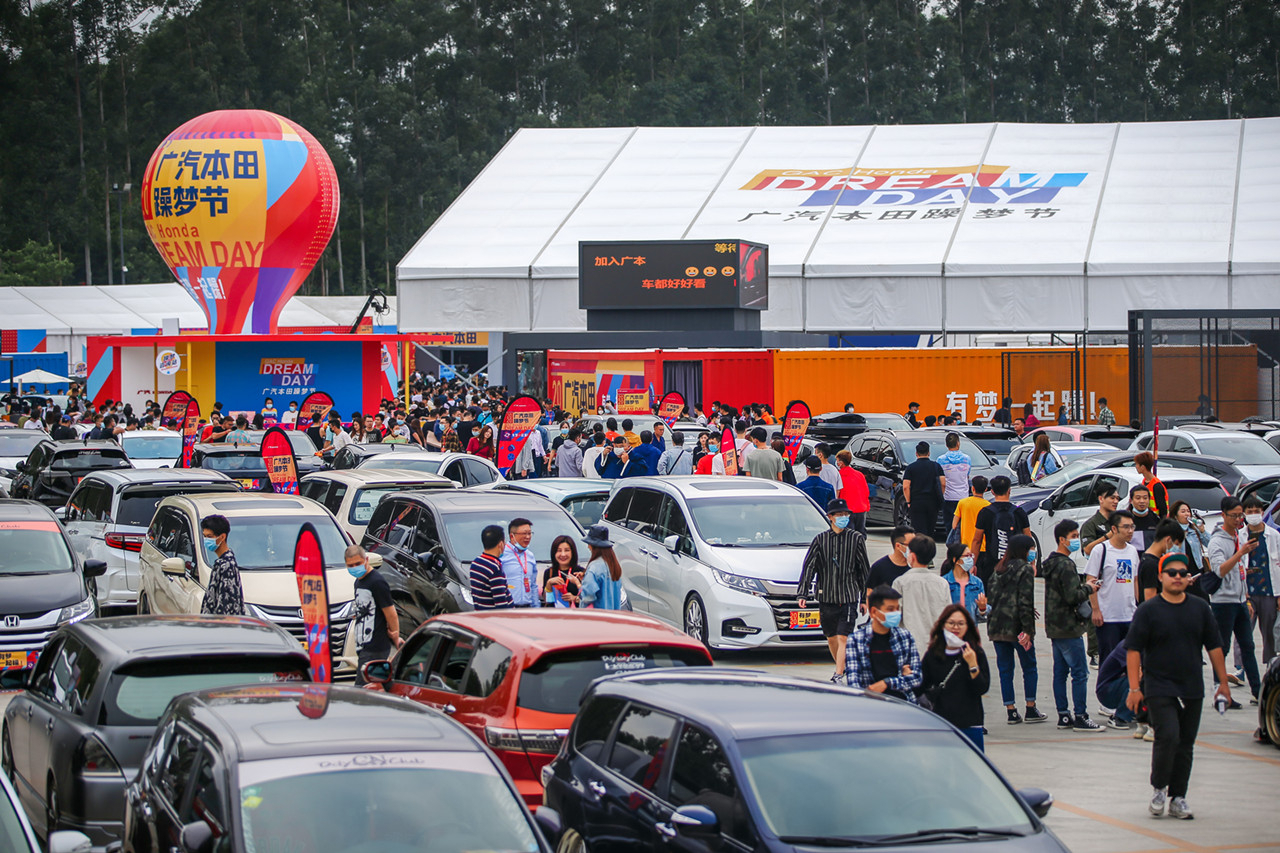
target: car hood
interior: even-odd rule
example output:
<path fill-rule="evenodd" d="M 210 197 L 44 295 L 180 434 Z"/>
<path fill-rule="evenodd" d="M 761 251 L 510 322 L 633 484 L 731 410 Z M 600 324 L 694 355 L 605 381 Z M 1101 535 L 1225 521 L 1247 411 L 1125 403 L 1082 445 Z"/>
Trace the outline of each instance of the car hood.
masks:
<path fill-rule="evenodd" d="M 1040 502 L 1054 493 L 1055 489 L 1029 487 L 1016 487 L 1010 491 L 1010 501 L 1029 512 L 1038 508 Z"/>
<path fill-rule="evenodd" d="M 87 597 L 87 591 L 80 573 L 75 570 L 42 574 L 10 574 L 0 573 L 0 611 L 6 614 L 43 614 L 53 610 L 79 603 Z"/>
<path fill-rule="evenodd" d="M 1249 482 L 1251 482 L 1271 476 L 1280 475 L 1280 466 L 1266 465 L 1243 465 L 1237 464 L 1236 466 L 1242 473 Z"/>
<path fill-rule="evenodd" d="M 300 603 L 297 577 L 292 569 L 244 570 L 240 574 L 244 600 L 249 603 L 272 607 L 298 607 Z M 354 580 L 344 567 L 326 569 L 325 573 L 330 606 L 341 604 L 354 598 Z"/>
<path fill-rule="evenodd" d="M 756 578 L 782 584 L 794 584 L 799 581 L 804 559 L 809 546 L 757 547 L 729 547 L 700 544 L 698 548 L 707 550 L 705 563 L 728 573 Z"/>

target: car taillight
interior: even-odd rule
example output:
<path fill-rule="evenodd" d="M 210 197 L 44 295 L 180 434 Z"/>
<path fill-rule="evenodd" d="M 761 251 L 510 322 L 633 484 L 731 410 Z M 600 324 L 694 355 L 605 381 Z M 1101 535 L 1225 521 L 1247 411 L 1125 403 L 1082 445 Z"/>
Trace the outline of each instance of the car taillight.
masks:
<path fill-rule="evenodd" d="M 115 776 L 122 775 L 118 764 L 104 743 L 97 736 L 89 735 L 82 740 L 80 746 L 80 763 L 82 776 Z"/>
<path fill-rule="evenodd" d="M 110 548 L 133 552 L 140 552 L 142 547 L 143 535 L 139 534 L 131 534 L 107 533 L 105 537 L 106 544 Z"/>
<path fill-rule="evenodd" d="M 527 752 L 555 755 L 559 750 L 562 742 L 568 734 L 568 729 L 544 730 L 522 730 L 492 727 L 486 727 L 485 731 L 487 743 L 491 748 L 512 751 L 521 750 Z"/>

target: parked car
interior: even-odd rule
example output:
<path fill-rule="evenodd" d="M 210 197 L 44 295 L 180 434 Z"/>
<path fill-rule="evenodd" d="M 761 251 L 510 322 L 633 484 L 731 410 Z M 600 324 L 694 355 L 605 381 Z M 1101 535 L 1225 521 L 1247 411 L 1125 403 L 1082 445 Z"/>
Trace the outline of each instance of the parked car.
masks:
<path fill-rule="evenodd" d="M 584 530 L 599 522 L 614 481 L 589 478 L 548 478 L 526 479 L 504 482 L 495 487 L 496 491 L 516 491 L 538 495 L 556 503 L 566 510 Z"/>
<path fill-rule="evenodd" d="M 1057 445 L 1051 444 L 1050 451 L 1059 470 L 1075 459 L 1115 453 L 1115 446 L 1098 442 L 1082 442 L 1067 442 Z M 1016 473 L 1019 463 L 1025 459 L 1028 463 L 1035 448 L 1033 443 L 1023 443 L 1013 448 L 1004 459 L 1005 467 Z"/>
<path fill-rule="evenodd" d="M 358 467 L 370 470 L 386 470 L 390 469 L 440 475 L 469 489 L 492 489 L 504 479 L 491 460 L 463 453 L 425 451 L 420 449 L 415 452 L 397 452 L 390 454 L 378 454 L 365 458 Z"/>
<path fill-rule="evenodd" d="M 459 490 L 437 490 L 420 492 L 402 492 L 387 496 L 377 507 L 361 543 L 368 551 L 383 557 L 383 575 L 388 581 L 396 604 L 403 635 L 433 615 L 471 610 L 470 561 L 481 552 L 481 531 L 488 524 L 498 524 L 505 530 L 509 521 L 520 516 L 532 521 L 534 538 L 530 547 L 544 571 L 550 564 L 550 543 L 561 534 L 580 540 L 583 531 L 566 511 L 542 498 L 529 494 Z"/>
<path fill-rule="evenodd" d="M 1278 450 L 1280 450 L 1280 429 L 1271 430 L 1264 434 L 1264 440 L 1266 441 Z"/>
<path fill-rule="evenodd" d="M 969 439 L 984 451 L 991 460 L 996 461 L 1006 458 L 1011 451 L 1021 446 L 1024 440 L 1013 430 L 999 425 L 958 425 L 927 428 L 947 432 L 955 432 Z"/>
<path fill-rule="evenodd" d="M 17 463 L 10 491 L 12 497 L 38 501 L 52 508 L 63 507 L 74 488 L 83 477 L 95 471 L 126 469 L 134 467 L 119 444 L 112 440 L 74 440 L 56 441 L 46 438 L 31 451 L 26 460 Z"/>
<path fill-rule="evenodd" d="M 1111 451 L 1106 453 L 1088 454 L 1074 458 L 1058 471 L 1024 487 L 1015 486 L 1011 494 L 1012 500 L 1030 510 L 1057 488 L 1087 471 L 1118 468 L 1133 469 L 1135 452 L 1129 451 Z M 1248 481 L 1240 470 L 1228 459 L 1203 455 L 1168 451 L 1160 454 L 1158 472 L 1162 478 L 1171 469 L 1197 471 L 1208 474 L 1216 479 L 1232 494 L 1237 494 Z"/>
<path fill-rule="evenodd" d="M 415 444 L 409 443 L 390 443 L 377 442 L 361 444 L 355 443 L 349 444 L 341 450 L 335 453 L 330 467 L 334 470 L 346 470 L 358 467 L 370 457 L 387 453 L 422 453 L 427 451 Z"/>
<path fill-rule="evenodd" d="M 0 500 L 0 688 L 21 679 L 21 671 L 32 667 L 51 634 L 59 627 L 98 614 L 98 604 L 94 580 L 107 569 L 100 560 L 81 560 L 76 554 L 54 515 L 48 508 L 34 502 L 14 500 Z"/>
<path fill-rule="evenodd" d="M 1027 432 L 1025 440 L 1030 443 L 1034 443 L 1035 435 L 1043 431 L 1054 443 L 1091 442 L 1106 444 L 1117 449 L 1127 449 L 1139 432 L 1131 427 L 1090 425 L 1070 426 L 1046 425 Z"/>
<path fill-rule="evenodd" d="M 847 443 L 849 439 L 872 429 L 904 431 L 913 429 L 910 423 L 901 415 L 890 413 L 856 413 L 834 412 L 813 416 L 806 434 L 835 446 Z"/>
<path fill-rule="evenodd" d="M 1242 501 L 1247 497 L 1255 495 L 1274 513 L 1271 507 L 1280 497 L 1280 475 L 1268 477 L 1243 485 L 1236 494 Z M 1275 520 L 1280 522 L 1280 517 Z"/>
<path fill-rule="evenodd" d="M 4 728 L 0 752 L 28 813 L 33 815 L 43 837 L 62 828 L 80 831 L 101 847 L 121 837 L 125 783 L 135 776 L 156 723 L 173 696 L 203 688 L 308 680 L 309 658 L 292 637 L 279 628 L 259 620 L 236 617 L 150 617 L 128 616 L 84 621 L 59 629 L 51 638 L 22 693 L 13 698 L 4 710 Z"/>
<path fill-rule="evenodd" d="M 1167 450 L 1216 456 L 1229 459 L 1240 469 L 1249 480 L 1280 474 L 1280 451 L 1257 434 L 1215 429 L 1208 425 L 1195 424 L 1172 430 L 1160 430 L 1158 451 L 1162 454 Z M 1144 432 L 1134 440 L 1130 448 L 1134 452 L 1151 449 L 1154 432 Z"/>
<path fill-rule="evenodd" d="M 1272 658 L 1264 672 L 1258 701 L 1259 709 L 1259 729 L 1263 739 L 1280 749 L 1280 655 Z"/>
<path fill-rule="evenodd" d="M 379 469 L 371 470 L 349 469 L 338 471 L 324 471 L 310 474 L 303 478 L 299 486 L 300 494 L 324 505 L 334 516 L 352 541 L 360 542 L 379 502 L 388 495 L 396 492 L 441 489 L 457 489 L 458 483 L 438 475 L 392 469 Z"/>
<path fill-rule="evenodd" d="M 208 690 L 184 695 L 170 704 L 144 757 L 139 775 L 127 788 L 123 853 L 168 853 L 173 850 L 248 853 L 274 851 L 431 851 L 435 853 L 463 853 L 481 850 L 551 853 L 503 768 L 466 729 L 444 715 L 414 703 L 368 691 L 330 685 L 283 685 Z"/>
<path fill-rule="evenodd" d="M 1047 556 L 1056 546 L 1053 530 L 1057 523 L 1070 518 L 1081 525 L 1099 509 L 1094 491 L 1104 483 L 1115 486 L 1121 497 L 1119 508 L 1127 509 L 1129 505 L 1128 494 L 1131 489 L 1142 482 L 1142 476 L 1131 468 L 1106 468 L 1086 472 L 1069 481 L 1033 506 L 1029 502 L 1020 499 L 1028 515 L 1031 532 L 1038 544 L 1036 553 Z M 1220 501 L 1229 494 L 1219 481 L 1209 475 L 1189 470 L 1161 471 L 1160 478 L 1168 491 L 1170 504 L 1180 500 L 1185 501 L 1204 518 L 1207 528 L 1211 531 L 1221 516 Z M 1076 553 L 1075 558 L 1082 567 L 1085 557 L 1082 551 Z"/>
<path fill-rule="evenodd" d="M 182 435 L 176 432 L 155 430 L 130 430 L 119 435 L 117 440 L 136 469 L 173 468 L 182 455 L 183 441 Z"/>
<path fill-rule="evenodd" d="M 97 472 L 86 476 L 71 494 L 62 517 L 64 530 L 79 558 L 102 560 L 106 565 L 106 572 L 96 583 L 100 608 L 125 608 L 130 612 L 136 611 L 140 574 L 138 558 L 147 529 L 161 500 L 173 494 L 239 493 L 238 485 L 219 472 L 181 469 L 127 469 Z"/>
<path fill-rule="evenodd" d="M 902 495 L 902 475 L 906 466 L 916 459 L 916 445 L 922 440 L 930 443 L 930 457 L 936 459 L 947 451 L 945 444 L 946 430 L 927 429 L 923 430 L 872 430 L 851 439 L 847 447 L 853 456 L 852 467 L 865 477 L 869 485 L 870 505 L 867 523 L 886 525 L 910 525 L 906 503 Z M 993 463 L 981 449 L 963 434 L 960 438 L 959 450 L 970 456 L 972 467 L 970 477 L 980 475 L 990 479 L 998 475 L 1007 476 L 1016 481 L 1012 471 L 1002 465 Z M 940 507 L 936 533 L 940 533 L 950 525 L 943 517 Z"/>
<path fill-rule="evenodd" d="M 556 850 L 566 853 L 603 849 L 638 852 L 656 850 L 786 851 L 864 847 L 907 849 L 998 849 L 1004 851 L 1068 851 L 1040 820 L 1053 804 L 1049 793 L 1035 788 L 1017 791 L 967 738 L 942 719 L 911 704 L 839 686 L 739 670 L 658 670 L 599 679 L 588 689 L 565 746 L 545 771 L 546 805 L 563 828 Z"/>
<path fill-rule="evenodd" d="M 50 440 L 49 435 L 42 430 L 31 430 L 19 428 L 11 424 L 9 429 L 0 429 L 0 488 L 6 497 L 12 490 L 12 480 L 17 474 L 18 463 L 25 462 L 32 452 L 41 442 Z"/>
<path fill-rule="evenodd" d="M 272 487 L 260 449 L 260 433 L 257 443 L 251 445 L 243 444 L 208 443 L 194 445 L 190 468 L 218 471 L 237 481 L 245 491 L 272 492 Z M 314 450 L 300 453 L 299 448 L 303 443 L 310 448 L 310 441 L 304 433 L 286 431 L 294 448 L 296 468 L 300 478 L 310 473 L 323 470 L 324 464 L 320 457 L 313 456 Z"/>
<path fill-rule="evenodd" d="M 212 514 L 224 515 L 232 526 L 226 541 L 237 558 L 247 615 L 278 624 L 303 644 L 305 635 L 293 562 L 297 537 L 302 525 L 309 522 L 315 527 L 325 560 L 330 613 L 329 637 L 336 677 L 355 676 L 355 647 L 348 630 L 354 611 L 354 581 L 346 569 L 343 553 L 350 542 L 324 506 L 298 495 L 254 494 L 230 495 L 173 495 L 161 500 L 143 543 L 139 558 L 141 572 L 138 613 L 199 614 L 213 566 L 202 544 L 201 519 Z"/>
<path fill-rule="evenodd" d="M 5 774 L 0 774 L 0 849 L 14 853 L 45 853 L 20 805 L 17 795 Z M 48 837 L 47 853 L 83 853 L 91 843 L 87 836 L 74 831 L 59 831 Z"/>
<path fill-rule="evenodd" d="M 661 619 L 714 648 L 742 648 L 824 642 L 816 621 L 816 610 L 799 610 L 796 594 L 804 557 L 814 537 L 830 525 L 822 511 L 799 489 L 779 482 L 752 478 L 690 477 L 647 477 L 617 480 L 603 516 L 622 568 L 624 589 L 633 609 Z"/>
<path fill-rule="evenodd" d="M 666 667 L 711 666 L 711 658 L 703 644 L 649 617 L 614 611 L 550 609 L 456 613 L 435 617 L 420 626 L 391 661 L 366 663 L 367 680 L 391 693 L 448 713 L 488 744 L 512 776 L 527 806 L 534 807 L 543 801 L 541 770 L 558 752 L 586 687 L 596 678 L 619 672 Z"/>

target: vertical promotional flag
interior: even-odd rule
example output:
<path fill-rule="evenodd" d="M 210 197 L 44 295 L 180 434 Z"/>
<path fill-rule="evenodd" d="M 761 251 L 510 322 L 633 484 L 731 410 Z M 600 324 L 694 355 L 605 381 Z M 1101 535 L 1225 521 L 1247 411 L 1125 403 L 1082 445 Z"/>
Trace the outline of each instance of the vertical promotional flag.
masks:
<path fill-rule="evenodd" d="M 735 476 L 739 474 L 738 463 L 738 457 L 734 433 L 732 429 L 726 426 L 722 431 L 720 443 L 720 448 L 723 458 L 725 472 L 726 476 Z"/>
<path fill-rule="evenodd" d="M 288 436 L 279 426 L 272 426 L 264 435 L 260 449 L 274 493 L 299 495 L 297 467 L 294 452 Z"/>
<path fill-rule="evenodd" d="M 332 656 L 329 638 L 329 613 L 328 594 L 323 554 L 316 531 L 311 522 L 302 524 L 295 546 L 294 569 L 298 587 L 305 632 L 305 647 L 310 659 L 310 674 L 313 682 L 327 683 L 332 681 Z"/>
<path fill-rule="evenodd" d="M 199 432 L 200 407 L 196 399 L 191 399 L 187 402 L 182 422 L 182 427 L 181 431 L 183 440 L 182 455 L 180 463 L 177 467 L 190 468 L 194 448 Z"/>
<path fill-rule="evenodd" d="M 679 392 L 669 392 L 662 397 L 658 407 L 658 417 L 664 421 L 669 429 L 673 429 L 677 420 L 685 406 L 685 400 Z"/>
<path fill-rule="evenodd" d="M 1158 462 L 1159 440 L 1159 417 L 1158 410 L 1154 412 L 1153 428 L 1153 436 L 1151 445 L 1151 449 L 1153 456 L 1153 460 L 1151 468 L 1153 476 L 1155 475 Z"/>
<path fill-rule="evenodd" d="M 795 465 L 797 455 L 802 443 L 802 439 L 809 425 L 811 418 L 810 408 L 802 400 L 789 403 L 784 416 L 782 436 L 788 461 Z"/>
<path fill-rule="evenodd" d="M 170 394 L 163 406 L 161 420 L 162 425 L 172 428 L 180 429 L 182 420 L 185 416 L 187 405 L 193 398 L 187 391 L 179 390 Z"/>
<path fill-rule="evenodd" d="M 329 412 L 334 408 L 334 402 L 331 396 L 324 392 L 316 391 L 304 398 L 299 408 L 299 413 L 295 429 L 304 430 L 312 424 L 312 415 L 319 412 L 321 424 L 327 419 Z"/>
<path fill-rule="evenodd" d="M 507 405 L 501 420 L 496 464 L 500 472 L 504 477 L 509 473 L 531 432 L 537 425 L 543 410 L 541 405 L 534 397 L 521 396 L 514 399 Z"/>

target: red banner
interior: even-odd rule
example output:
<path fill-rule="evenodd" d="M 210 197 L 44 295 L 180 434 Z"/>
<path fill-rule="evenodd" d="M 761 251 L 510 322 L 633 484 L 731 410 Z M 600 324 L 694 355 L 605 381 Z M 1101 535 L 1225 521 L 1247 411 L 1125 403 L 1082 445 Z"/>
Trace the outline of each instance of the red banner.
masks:
<path fill-rule="evenodd" d="M 295 545 L 294 568 L 298 586 L 306 640 L 304 644 L 310 658 L 310 671 L 312 682 L 332 682 L 332 656 L 329 639 L 329 604 L 324 559 L 317 534 L 312 523 L 303 523 Z"/>
<path fill-rule="evenodd" d="M 649 392 L 642 390 L 618 390 L 617 395 L 616 407 L 619 415 L 646 415 L 651 414 Z"/>
<path fill-rule="evenodd" d="M 194 399 L 188 399 L 182 421 L 182 433 L 183 443 L 182 456 L 178 467 L 189 468 L 192 458 L 193 452 L 199 433 L 200 408 L 198 402 Z"/>
<path fill-rule="evenodd" d="M 272 426 L 264 435 L 260 449 L 274 492 L 280 494 L 299 495 L 299 487 L 296 460 L 288 435 L 278 426 Z"/>
<path fill-rule="evenodd" d="M 662 397 L 658 407 L 658 417 L 664 421 L 669 429 L 674 429 L 677 420 L 685 407 L 685 401 L 682 395 L 677 392 L 669 392 Z"/>
<path fill-rule="evenodd" d="M 179 390 L 170 394 L 162 408 L 161 425 L 174 429 L 179 429 L 186 412 L 187 405 L 193 398 L 189 393 L 183 390 Z"/>
<path fill-rule="evenodd" d="M 300 405 L 295 430 L 305 430 L 311 426 L 313 414 L 319 413 L 321 424 L 325 421 L 334 406 L 334 402 L 331 396 L 324 392 L 317 391 L 307 396 Z"/>
<path fill-rule="evenodd" d="M 505 476 L 509 473 L 529 436 L 540 420 L 543 410 L 539 402 L 531 396 L 520 396 L 511 401 L 502 415 L 496 464 L 501 474 Z"/>
<path fill-rule="evenodd" d="M 788 461 L 795 465 L 797 455 L 802 443 L 802 439 L 808 428 L 811 418 L 811 412 L 807 404 L 801 401 L 794 401 L 788 405 L 784 416 L 782 436 Z"/>
<path fill-rule="evenodd" d="M 722 431 L 720 443 L 720 448 L 723 459 L 726 476 L 735 476 L 739 474 L 738 463 L 738 457 L 734 432 L 731 428 L 726 426 Z"/>

